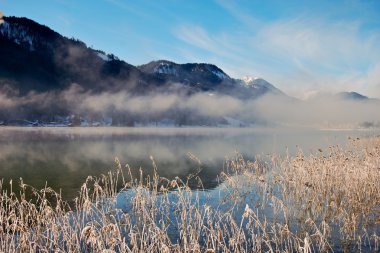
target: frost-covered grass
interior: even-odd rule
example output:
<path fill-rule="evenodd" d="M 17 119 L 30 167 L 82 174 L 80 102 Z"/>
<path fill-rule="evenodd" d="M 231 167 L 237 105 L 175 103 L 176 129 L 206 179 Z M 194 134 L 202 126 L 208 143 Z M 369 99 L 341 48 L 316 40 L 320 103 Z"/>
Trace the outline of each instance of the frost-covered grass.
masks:
<path fill-rule="evenodd" d="M 296 156 L 272 157 L 247 161 L 241 156 L 228 160 L 224 171 L 218 179 L 222 182 L 216 190 L 206 191 L 190 189 L 188 181 L 177 178 L 170 180 L 156 175 L 144 177 L 142 169 L 140 178 L 132 178 L 131 168 L 121 166 L 117 160 L 117 170 L 99 178 L 89 177 L 83 185 L 72 205 L 68 205 L 59 194 L 47 187 L 39 191 L 21 182 L 21 191 L 17 194 L 0 185 L 0 251 L 5 252 L 333 252 L 378 252 L 380 240 L 380 137 L 374 137 L 366 140 L 351 139 L 347 149 L 336 146 L 306 156 L 300 151 Z M 190 175 L 191 180 L 197 180 L 196 175 Z"/>

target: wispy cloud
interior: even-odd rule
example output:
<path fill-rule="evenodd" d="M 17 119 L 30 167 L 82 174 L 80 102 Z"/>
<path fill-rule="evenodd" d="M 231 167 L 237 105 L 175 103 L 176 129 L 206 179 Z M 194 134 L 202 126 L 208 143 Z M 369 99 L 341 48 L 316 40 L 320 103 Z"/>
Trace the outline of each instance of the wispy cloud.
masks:
<path fill-rule="evenodd" d="M 221 58 L 225 57 L 228 59 L 233 59 L 237 60 L 241 52 L 241 48 L 240 43 L 236 43 L 236 39 L 228 34 L 223 32 L 224 33 L 210 33 L 205 29 L 198 25 L 185 24 L 177 27 L 174 31 L 178 39 L 196 48 L 201 49 L 212 54 L 213 55 Z"/>
<path fill-rule="evenodd" d="M 350 67 L 355 68 L 360 67 L 370 61 L 375 61 L 379 58 L 377 54 L 379 51 L 377 44 L 380 39 L 378 35 L 372 35 L 366 36 L 360 33 L 360 24 L 357 22 L 339 22 L 331 23 L 326 20 L 310 19 L 294 19 L 286 22 L 282 21 L 272 23 L 262 28 L 254 39 L 255 44 L 260 44 L 263 51 L 285 61 L 291 60 L 295 66 L 300 62 L 304 65 L 315 65 L 326 70 L 334 71 Z"/>
<path fill-rule="evenodd" d="M 197 47 L 207 50 L 211 51 L 215 51 L 215 39 L 211 39 L 211 37 L 206 31 L 206 30 L 199 26 L 191 25 L 189 26 L 180 26 L 177 30 L 177 35 L 179 39 Z"/>
<path fill-rule="evenodd" d="M 198 25 L 180 25 L 175 31 L 177 38 L 185 42 L 194 49 L 201 49 L 202 51 L 193 50 L 194 54 L 200 53 L 199 58 L 209 52 L 207 59 L 220 66 L 233 76 L 256 75 L 264 77 L 289 94 L 299 97 L 311 90 L 325 90 L 335 92 L 346 90 L 354 90 L 370 96 L 380 97 L 380 83 L 377 73 L 380 63 L 380 31 L 367 29 L 365 21 L 357 19 L 335 19 L 321 16 L 301 14 L 297 17 L 287 18 L 280 18 L 267 22 L 261 22 L 229 2 L 220 2 L 220 4 L 239 20 L 244 27 L 240 29 L 220 32 L 212 31 Z"/>

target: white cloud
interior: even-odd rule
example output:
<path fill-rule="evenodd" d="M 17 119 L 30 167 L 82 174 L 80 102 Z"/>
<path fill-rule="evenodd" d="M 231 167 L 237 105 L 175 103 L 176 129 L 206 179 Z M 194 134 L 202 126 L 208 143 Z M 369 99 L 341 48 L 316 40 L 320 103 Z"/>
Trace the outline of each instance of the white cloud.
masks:
<path fill-rule="evenodd" d="M 338 22 L 332 23 L 328 20 L 310 19 L 296 19 L 285 22 L 280 21 L 270 24 L 262 28 L 254 39 L 255 43 L 262 45 L 261 49 L 265 52 L 285 61 L 289 61 L 289 59 L 300 62 L 305 65 L 315 65 L 319 68 L 329 71 L 334 71 L 344 69 L 351 67 L 355 68 L 360 64 L 364 64 L 368 61 L 377 60 L 379 51 L 378 46 L 379 37 L 375 35 L 364 36 L 361 32 L 359 22 Z"/>
<path fill-rule="evenodd" d="M 196 48 L 201 49 L 207 52 L 212 53 L 210 54 L 219 58 L 233 59 L 238 60 L 241 52 L 243 41 L 236 41 L 236 38 L 230 34 L 224 33 L 217 33 L 212 34 L 205 30 L 203 27 L 189 24 L 181 25 L 176 28 L 174 32 L 178 39 Z M 204 54 L 204 52 L 201 53 Z"/>
<path fill-rule="evenodd" d="M 371 68 L 369 70 L 366 76 L 361 80 L 360 79 L 360 83 L 363 89 L 368 91 L 368 94 L 373 94 L 374 97 L 380 98 L 380 61 Z"/>
<path fill-rule="evenodd" d="M 193 54 L 191 58 L 199 59 L 216 64 L 233 77 L 240 77 L 246 75 L 261 76 L 291 95 L 299 97 L 312 90 L 318 90 L 335 92 L 347 90 L 361 92 L 370 97 L 380 97 L 378 79 L 379 81 L 380 46 L 380 31 L 363 30 L 365 24 L 359 20 L 337 20 L 319 17 L 303 15 L 297 18 L 287 19 L 280 19 L 270 22 L 260 24 L 254 19 L 250 20 L 245 13 L 241 11 L 242 15 L 241 19 L 244 29 L 219 32 L 209 31 L 200 26 L 188 25 L 180 25 L 175 31 L 177 38 L 187 43 L 192 49 Z M 238 9 L 227 6 L 238 17 Z"/>
<path fill-rule="evenodd" d="M 215 51 L 214 50 L 213 44 L 214 45 L 216 41 L 210 38 L 210 37 L 206 31 L 206 30 L 199 26 L 189 25 L 190 26 L 183 25 L 178 28 L 177 33 L 178 38 L 190 44 L 203 49 L 211 51 Z"/>

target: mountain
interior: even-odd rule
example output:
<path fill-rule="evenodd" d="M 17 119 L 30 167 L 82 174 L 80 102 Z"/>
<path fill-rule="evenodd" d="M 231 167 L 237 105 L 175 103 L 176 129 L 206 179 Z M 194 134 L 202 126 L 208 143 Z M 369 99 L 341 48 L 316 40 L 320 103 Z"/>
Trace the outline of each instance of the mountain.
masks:
<path fill-rule="evenodd" d="M 203 91 L 211 90 L 216 87 L 225 83 L 229 83 L 233 80 L 229 76 L 216 66 L 211 64 L 207 64 L 203 63 L 199 64 L 195 63 L 179 64 L 172 62 L 164 60 L 158 61 L 153 61 L 147 64 L 139 66 L 138 67 L 141 71 L 147 74 L 153 75 L 159 78 L 173 82 L 181 83 L 195 87 Z"/>
<path fill-rule="evenodd" d="M 39 92 L 56 89 L 61 90 L 67 88 L 73 83 L 78 83 L 81 87 L 95 91 L 108 90 L 117 90 L 123 88 L 133 90 L 136 84 L 130 81 L 140 79 L 143 81 L 148 81 L 137 68 L 123 61 L 112 55 L 105 55 L 103 52 L 89 48 L 82 42 L 78 40 L 66 38 L 47 27 L 25 18 L 8 17 L 4 17 L 4 22 L 0 27 L 0 52 L 2 56 L 0 60 L 0 74 L 2 78 L 10 79 L 21 95 L 25 94 L 31 91 L 35 91 Z"/>
<path fill-rule="evenodd" d="M 226 94 L 239 95 L 245 98 L 255 97 L 260 93 L 266 93 L 256 86 L 241 88 L 241 81 L 229 77 L 223 70 L 212 64 L 198 63 L 177 64 L 169 61 L 153 61 L 147 64 L 136 67 L 121 60 L 115 56 L 87 47 L 85 43 L 75 39 L 69 39 L 46 27 L 26 18 L 4 17 L 4 22 L 0 27 L 0 52 L 2 56 L 0 60 L 0 75 L 2 79 L 10 80 L 14 87 L 22 94 L 26 94 L 31 91 L 40 92 L 50 90 L 68 88 L 71 84 L 76 83 L 86 90 L 90 90 L 94 92 L 127 90 L 132 93 L 144 94 L 148 90 L 165 89 L 167 84 L 179 83 L 195 92 L 204 91 L 212 91 Z"/>
<path fill-rule="evenodd" d="M 149 74 L 166 81 L 166 82 L 179 83 L 198 91 L 209 91 L 232 96 L 241 99 L 254 99 L 267 93 L 286 96 L 284 93 L 265 80 L 260 78 L 244 77 L 241 79 L 236 79 L 232 78 L 222 70 L 215 65 L 202 63 L 193 63 L 179 64 L 165 60 L 161 60 L 157 61 L 153 61 L 147 64 L 139 66 L 137 67 L 144 73 Z"/>
<path fill-rule="evenodd" d="M 337 96 L 337 97 L 341 99 L 356 100 L 369 100 L 369 98 L 368 97 L 363 95 L 356 92 L 341 92 L 335 95 Z"/>
<path fill-rule="evenodd" d="M 315 101 L 323 101 L 321 100 L 330 101 L 334 101 L 339 102 L 337 101 L 356 102 L 380 102 L 378 99 L 368 97 L 357 92 L 352 91 L 350 92 L 341 92 L 335 93 L 315 92 L 310 97 L 309 95 L 305 101 L 310 101 L 308 102 Z"/>
<path fill-rule="evenodd" d="M 285 96 L 285 94 L 280 90 L 274 86 L 270 83 L 263 79 L 262 78 L 245 76 L 241 80 L 244 84 L 256 90 L 258 94 L 272 93 L 274 94 L 281 95 Z"/>
<path fill-rule="evenodd" d="M 4 23 L 0 24 L 0 123 L 7 124 L 14 122 L 50 122 L 75 121 L 74 118 L 94 118 L 98 120 L 121 124 L 128 122 L 143 122 L 156 121 L 161 117 L 178 123 L 178 117 L 189 118 L 191 113 L 192 120 L 183 120 L 186 124 L 213 124 L 217 121 L 223 121 L 223 113 L 218 112 L 217 117 L 207 112 L 210 108 L 205 107 L 194 112 L 193 103 L 190 98 L 202 94 L 202 99 L 216 100 L 215 96 L 221 99 L 252 100 L 269 93 L 283 96 L 287 96 L 265 80 L 256 78 L 235 79 L 231 77 L 215 65 L 203 63 L 193 63 L 179 64 L 164 60 L 155 61 L 139 66 L 134 66 L 120 59 L 114 55 L 90 48 L 83 42 L 79 40 L 65 37 L 47 27 L 27 18 L 9 17 L 4 17 Z M 135 108 L 141 103 L 141 99 L 134 104 L 129 104 L 132 99 L 151 96 L 176 96 L 176 101 L 155 114 L 150 112 L 157 110 L 160 105 L 142 105 L 147 113 L 143 113 Z M 112 96 L 113 101 L 105 100 Z"/>

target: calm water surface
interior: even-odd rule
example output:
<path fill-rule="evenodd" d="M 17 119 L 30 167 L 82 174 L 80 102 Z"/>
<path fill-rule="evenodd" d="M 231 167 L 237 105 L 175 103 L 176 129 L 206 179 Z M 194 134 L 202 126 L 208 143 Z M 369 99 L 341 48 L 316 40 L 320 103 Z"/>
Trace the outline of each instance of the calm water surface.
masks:
<path fill-rule="evenodd" d="M 178 176 L 184 178 L 189 174 L 201 169 L 200 176 L 206 188 L 213 188 L 217 186 L 217 175 L 223 170 L 225 159 L 234 157 L 238 152 L 248 159 L 254 159 L 257 155 L 264 156 L 274 153 L 278 154 L 295 153 L 299 147 L 305 152 L 315 152 L 320 148 L 325 148 L 331 145 L 346 145 L 348 137 L 363 137 L 379 134 L 373 131 L 334 131 L 267 129 L 232 129 L 190 128 L 98 128 L 33 128 L 1 127 L 0 132 L 0 178 L 4 178 L 4 184 L 10 181 L 17 182 L 21 176 L 25 183 L 41 189 L 46 184 L 59 192 L 61 188 L 64 199 L 71 199 L 75 197 L 80 187 L 89 175 L 98 176 L 115 168 L 115 156 L 119 159 L 122 165 L 129 164 L 134 174 L 138 175 L 140 167 L 147 175 L 153 171 L 151 156 L 157 165 L 160 176 L 171 178 Z M 201 161 L 201 165 L 191 158 L 190 153 L 194 155 Z"/>

